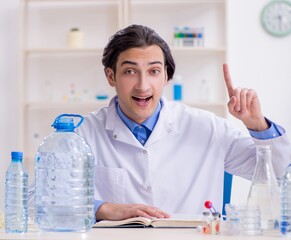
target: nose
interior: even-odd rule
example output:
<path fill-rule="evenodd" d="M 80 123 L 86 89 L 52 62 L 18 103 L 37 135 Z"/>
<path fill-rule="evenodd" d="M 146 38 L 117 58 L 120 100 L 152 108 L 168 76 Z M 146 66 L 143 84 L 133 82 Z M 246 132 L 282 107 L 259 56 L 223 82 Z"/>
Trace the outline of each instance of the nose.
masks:
<path fill-rule="evenodd" d="M 143 72 L 139 74 L 136 85 L 135 86 L 136 89 L 140 91 L 144 91 L 143 92 L 147 90 L 148 88 L 149 90 L 149 79 L 146 75 L 146 73 L 143 73 Z"/>

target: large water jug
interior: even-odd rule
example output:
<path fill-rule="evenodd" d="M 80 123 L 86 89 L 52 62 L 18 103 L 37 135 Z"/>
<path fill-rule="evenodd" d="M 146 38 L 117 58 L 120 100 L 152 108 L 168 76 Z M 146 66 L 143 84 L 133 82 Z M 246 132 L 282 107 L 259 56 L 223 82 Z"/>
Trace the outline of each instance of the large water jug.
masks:
<path fill-rule="evenodd" d="M 79 115 L 69 114 L 62 114 L 56 118 L 52 126 L 57 130 L 46 137 L 39 147 L 35 159 L 35 222 L 39 229 L 46 231 L 50 231 L 65 232 L 70 231 L 83 232 L 87 231 L 91 228 L 95 221 L 94 210 L 94 158 L 90 148 L 83 138 L 74 131 L 83 121 L 83 117 Z M 75 127 L 74 118 L 80 118 L 79 122 Z"/>

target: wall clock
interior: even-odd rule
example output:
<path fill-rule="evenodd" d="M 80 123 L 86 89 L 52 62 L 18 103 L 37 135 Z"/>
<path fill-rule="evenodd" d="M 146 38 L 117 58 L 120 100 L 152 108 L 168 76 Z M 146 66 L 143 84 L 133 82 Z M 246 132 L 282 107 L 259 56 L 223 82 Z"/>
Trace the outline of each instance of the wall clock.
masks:
<path fill-rule="evenodd" d="M 266 32 L 267 32 L 272 35 L 277 37 L 281 37 L 286 36 L 291 33 L 291 1 L 285 0 L 274 0 L 270 2 L 269 2 L 263 9 L 261 13 L 261 21 L 262 25 Z"/>

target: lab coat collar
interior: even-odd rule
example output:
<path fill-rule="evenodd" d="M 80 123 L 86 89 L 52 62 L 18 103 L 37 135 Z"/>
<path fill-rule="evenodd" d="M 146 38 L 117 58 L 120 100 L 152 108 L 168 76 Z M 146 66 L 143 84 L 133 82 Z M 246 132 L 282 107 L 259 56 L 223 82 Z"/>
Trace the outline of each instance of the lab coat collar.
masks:
<path fill-rule="evenodd" d="M 169 108 L 169 102 L 165 98 L 161 97 L 162 108 L 160 112 L 159 118 L 154 129 L 153 130 L 148 140 L 144 146 L 138 142 L 138 141 L 132 133 L 123 122 L 120 118 L 117 112 L 115 103 L 116 99 L 116 95 L 115 97 L 111 99 L 108 109 L 108 117 L 106 120 L 106 130 L 111 132 L 112 135 L 115 140 L 123 142 L 141 148 L 146 148 L 163 138 L 168 136 L 170 134 L 175 134 L 177 131 L 175 125 L 176 119 L 172 112 Z"/>

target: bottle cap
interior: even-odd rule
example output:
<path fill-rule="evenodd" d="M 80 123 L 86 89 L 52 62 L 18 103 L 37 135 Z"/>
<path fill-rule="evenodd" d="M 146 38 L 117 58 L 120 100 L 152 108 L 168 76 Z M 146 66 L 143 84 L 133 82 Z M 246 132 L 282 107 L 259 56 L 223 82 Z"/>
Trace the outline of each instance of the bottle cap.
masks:
<path fill-rule="evenodd" d="M 20 152 L 15 151 L 11 152 L 11 158 L 17 160 L 21 160 L 23 157 L 23 153 L 21 152 Z"/>
<path fill-rule="evenodd" d="M 76 128 L 81 125 L 84 119 L 81 115 L 75 114 L 60 114 L 55 120 L 51 126 L 55 128 L 57 130 L 55 131 L 66 132 L 73 132 L 75 128 Z M 79 122 L 75 127 L 74 122 L 74 118 L 80 118 L 80 120 Z"/>
<path fill-rule="evenodd" d="M 80 31 L 79 28 L 73 27 L 75 28 L 71 28 L 72 33 L 73 32 Z"/>
<path fill-rule="evenodd" d="M 73 131 L 75 127 L 74 124 L 74 119 L 72 118 L 62 118 L 58 119 L 53 126 L 57 131 Z"/>

